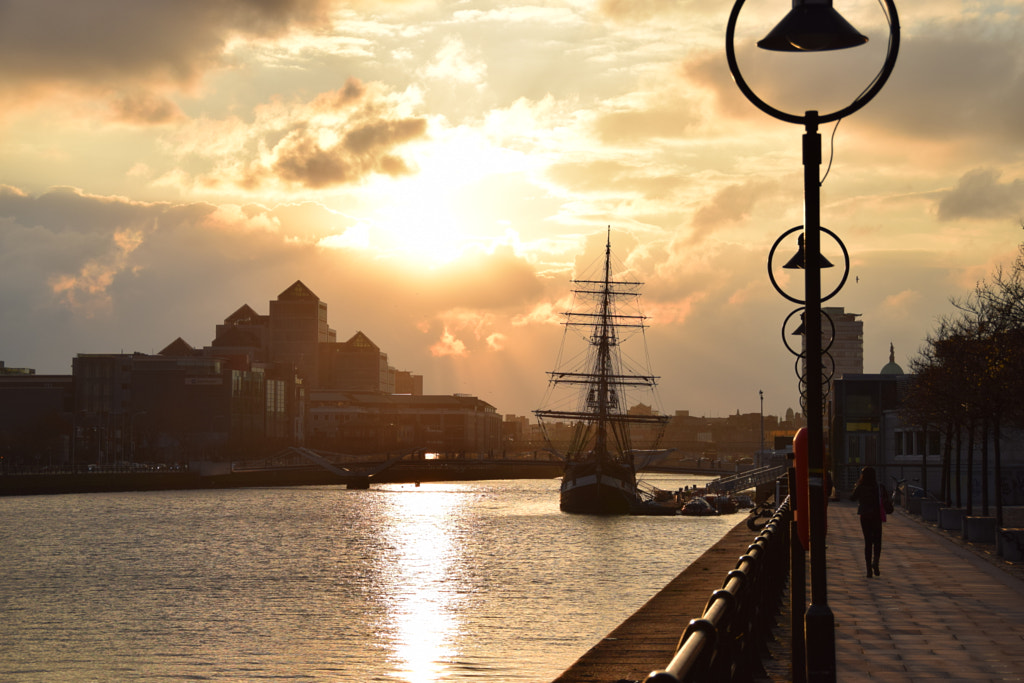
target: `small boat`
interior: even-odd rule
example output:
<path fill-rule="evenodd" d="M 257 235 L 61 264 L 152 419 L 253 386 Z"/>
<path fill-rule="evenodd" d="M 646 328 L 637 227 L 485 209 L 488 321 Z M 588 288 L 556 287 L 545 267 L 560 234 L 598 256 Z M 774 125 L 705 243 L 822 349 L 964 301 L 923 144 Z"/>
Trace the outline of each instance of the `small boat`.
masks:
<path fill-rule="evenodd" d="M 680 514 L 686 516 L 713 516 L 719 514 L 705 498 L 699 496 L 695 496 L 686 502 L 680 510 Z"/>
<path fill-rule="evenodd" d="M 674 501 L 652 501 L 638 499 L 632 503 L 630 514 L 641 516 L 673 516 L 679 513 L 680 506 Z"/>
<path fill-rule="evenodd" d="M 726 495 L 709 495 L 704 498 L 719 514 L 729 514 L 734 513 L 738 510 L 738 506 L 735 500 Z"/>
<path fill-rule="evenodd" d="M 737 503 L 737 504 L 740 509 L 750 509 L 756 506 L 753 500 L 749 495 L 745 494 L 737 494 L 733 496 Z"/>
<path fill-rule="evenodd" d="M 643 339 L 646 318 L 639 310 L 640 283 L 613 278 L 609 228 L 603 262 L 597 275 L 573 280 L 574 305 L 565 315 L 563 340 L 555 370 L 549 373 L 550 379 L 543 409 L 534 411 L 553 449 L 558 450 L 551 433 L 552 425 L 571 425 L 571 436 L 564 450 L 565 464 L 560 492 L 560 509 L 565 512 L 588 514 L 674 514 L 678 506 L 658 503 L 651 494 L 637 487 L 635 453 L 632 447 L 631 429 L 644 425 L 660 434 L 669 418 L 654 411 L 629 410 L 628 400 L 637 400 L 637 392 L 644 392 L 645 405 L 656 405 L 656 379 L 646 367 L 641 370 L 626 365 L 621 347 L 628 337 Z M 634 358 L 648 358 L 644 347 Z M 576 353 L 573 345 L 580 342 L 584 349 Z"/>

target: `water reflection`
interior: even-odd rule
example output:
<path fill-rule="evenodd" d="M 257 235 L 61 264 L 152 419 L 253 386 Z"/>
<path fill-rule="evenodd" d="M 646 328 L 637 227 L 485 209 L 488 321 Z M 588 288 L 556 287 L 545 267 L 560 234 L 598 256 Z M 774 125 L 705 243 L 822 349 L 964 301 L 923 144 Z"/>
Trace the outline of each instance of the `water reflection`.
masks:
<path fill-rule="evenodd" d="M 367 492 L 321 487 L 10 497 L 0 500 L 0 566 L 4 645 L 0 649 L 0 681 L 87 681 L 306 680 L 318 683 L 345 681 L 542 683 L 551 680 L 634 611 L 740 519 L 730 518 L 594 518 L 559 513 L 557 480 L 516 480 L 380 487 Z M 695 482 L 667 480 L 659 487 L 669 489 Z"/>
<path fill-rule="evenodd" d="M 461 527 L 457 520 L 470 496 L 450 485 L 425 484 L 415 488 L 397 486 L 386 498 L 388 525 L 383 532 L 382 542 L 387 549 L 387 567 L 382 567 L 388 616 L 386 637 L 392 644 L 395 658 L 394 675 L 410 683 L 426 683 L 442 678 L 448 665 L 458 654 L 456 644 L 462 640 L 464 626 L 459 617 L 460 597 L 466 593 L 462 558 L 463 544 L 457 540 Z"/>

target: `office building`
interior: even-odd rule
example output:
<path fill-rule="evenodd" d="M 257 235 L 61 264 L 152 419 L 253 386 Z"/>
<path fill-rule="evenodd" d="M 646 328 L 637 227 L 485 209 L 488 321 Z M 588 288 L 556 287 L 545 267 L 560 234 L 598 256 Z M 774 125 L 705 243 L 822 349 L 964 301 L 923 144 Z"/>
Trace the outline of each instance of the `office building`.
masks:
<path fill-rule="evenodd" d="M 310 387 L 315 388 L 318 377 L 320 344 L 336 342 L 336 332 L 328 327 L 327 316 L 327 304 L 320 300 L 302 281 L 296 281 L 269 304 L 269 357 L 275 363 L 291 363 Z"/>

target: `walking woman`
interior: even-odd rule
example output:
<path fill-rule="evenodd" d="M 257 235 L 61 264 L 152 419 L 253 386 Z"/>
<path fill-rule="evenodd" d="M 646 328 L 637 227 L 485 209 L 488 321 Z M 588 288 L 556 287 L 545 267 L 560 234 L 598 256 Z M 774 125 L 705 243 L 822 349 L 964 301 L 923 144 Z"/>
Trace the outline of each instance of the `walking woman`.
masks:
<path fill-rule="evenodd" d="M 880 575 L 879 567 L 882 539 L 882 524 L 886 519 L 885 503 L 888 499 L 888 493 L 883 485 L 878 482 L 874 468 L 869 466 L 863 468 L 849 500 L 858 502 L 858 512 L 865 544 L 864 550 L 867 578 Z"/>

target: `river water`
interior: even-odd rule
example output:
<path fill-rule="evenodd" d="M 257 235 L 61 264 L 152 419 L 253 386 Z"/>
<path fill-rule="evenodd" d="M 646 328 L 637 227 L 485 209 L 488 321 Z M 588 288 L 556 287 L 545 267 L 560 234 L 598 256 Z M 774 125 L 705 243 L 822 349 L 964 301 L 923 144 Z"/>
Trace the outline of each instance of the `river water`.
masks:
<path fill-rule="evenodd" d="M 380 486 L 368 491 L 310 487 L 18 497 L 0 499 L 0 681 L 408 681 L 550 681 L 632 613 L 743 518 L 740 514 L 718 518 L 573 516 L 558 512 L 558 480 L 520 480 Z M 649 482 L 667 489 L 699 482 L 702 478 L 647 477 Z"/>

